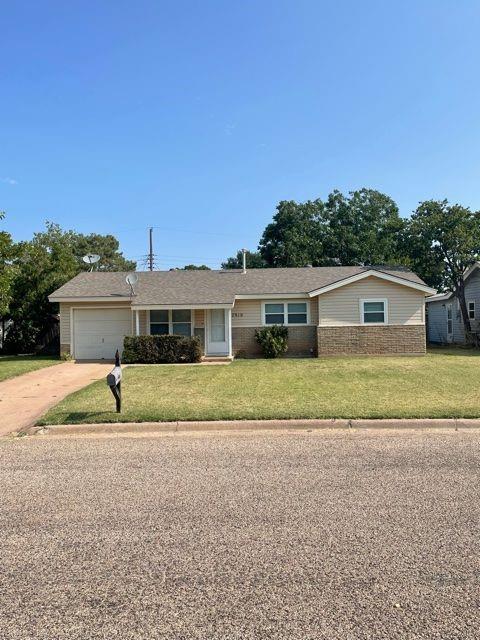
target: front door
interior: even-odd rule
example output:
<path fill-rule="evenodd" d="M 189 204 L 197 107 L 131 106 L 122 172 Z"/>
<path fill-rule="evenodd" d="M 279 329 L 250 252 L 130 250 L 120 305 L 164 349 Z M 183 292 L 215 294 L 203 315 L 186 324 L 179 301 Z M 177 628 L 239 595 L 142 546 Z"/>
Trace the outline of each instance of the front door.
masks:
<path fill-rule="evenodd" d="M 448 304 L 446 305 L 447 317 L 447 342 L 452 342 L 453 340 L 453 306 L 452 304 Z"/>
<path fill-rule="evenodd" d="M 227 311 L 224 309 L 210 309 L 208 312 L 206 355 L 227 355 L 229 352 L 226 317 Z"/>

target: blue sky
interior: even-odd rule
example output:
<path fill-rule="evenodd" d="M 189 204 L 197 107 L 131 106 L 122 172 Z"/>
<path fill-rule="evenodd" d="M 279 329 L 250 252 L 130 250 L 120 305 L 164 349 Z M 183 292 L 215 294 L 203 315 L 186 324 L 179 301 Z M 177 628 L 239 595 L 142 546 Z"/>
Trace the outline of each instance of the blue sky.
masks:
<path fill-rule="evenodd" d="M 147 227 L 155 225 L 155 251 L 160 269 L 201 261 L 214 267 L 242 246 L 254 249 L 279 200 L 324 198 L 334 187 L 346 191 L 365 186 L 382 190 L 396 200 L 403 216 L 408 216 L 419 200 L 444 197 L 480 209 L 480 4 L 475 1 L 321 1 L 143 1 L 24 2 L 19 0 L 1 7 L 0 208 L 8 212 L 4 226 L 17 240 L 29 238 L 48 219 L 82 232 L 115 233 L 127 257 L 138 259 L 147 252 Z"/>

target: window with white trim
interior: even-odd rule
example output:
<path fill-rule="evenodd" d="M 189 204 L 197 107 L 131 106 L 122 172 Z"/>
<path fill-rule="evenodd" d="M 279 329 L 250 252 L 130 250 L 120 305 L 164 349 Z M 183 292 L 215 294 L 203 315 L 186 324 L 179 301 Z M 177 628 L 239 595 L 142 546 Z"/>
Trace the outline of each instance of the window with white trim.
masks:
<path fill-rule="evenodd" d="M 387 324 L 388 319 L 387 316 L 387 299 L 366 299 L 360 301 L 361 320 L 363 324 Z"/>
<path fill-rule="evenodd" d="M 175 309 L 171 310 L 150 310 L 150 335 L 173 335 L 192 336 L 192 313 L 190 309 Z"/>
<path fill-rule="evenodd" d="M 264 303 L 263 324 L 268 325 L 304 325 L 308 324 L 308 302 L 270 302 L 272 303 Z"/>
<path fill-rule="evenodd" d="M 470 300 L 469 302 L 468 300 L 468 315 L 469 319 L 474 320 L 475 318 L 475 301 Z"/>

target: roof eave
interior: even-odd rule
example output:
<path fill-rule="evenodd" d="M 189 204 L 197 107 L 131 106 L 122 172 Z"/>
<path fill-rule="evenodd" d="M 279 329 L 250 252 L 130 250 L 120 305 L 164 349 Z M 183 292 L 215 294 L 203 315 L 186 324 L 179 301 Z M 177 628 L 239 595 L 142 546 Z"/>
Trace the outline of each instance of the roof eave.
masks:
<path fill-rule="evenodd" d="M 58 296 L 54 295 L 49 296 L 48 298 L 50 302 L 66 303 L 93 302 L 126 302 L 130 303 L 132 299 L 128 296 Z"/>

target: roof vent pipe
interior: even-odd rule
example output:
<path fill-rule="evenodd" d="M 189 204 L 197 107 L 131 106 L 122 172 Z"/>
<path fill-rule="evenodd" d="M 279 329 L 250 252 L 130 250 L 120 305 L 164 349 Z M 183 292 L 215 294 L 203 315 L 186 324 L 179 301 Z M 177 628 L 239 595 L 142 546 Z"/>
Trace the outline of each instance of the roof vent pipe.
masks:
<path fill-rule="evenodd" d="M 247 249 L 243 248 L 242 251 L 242 257 L 243 267 L 242 271 L 245 275 L 246 271 L 246 261 Z"/>

